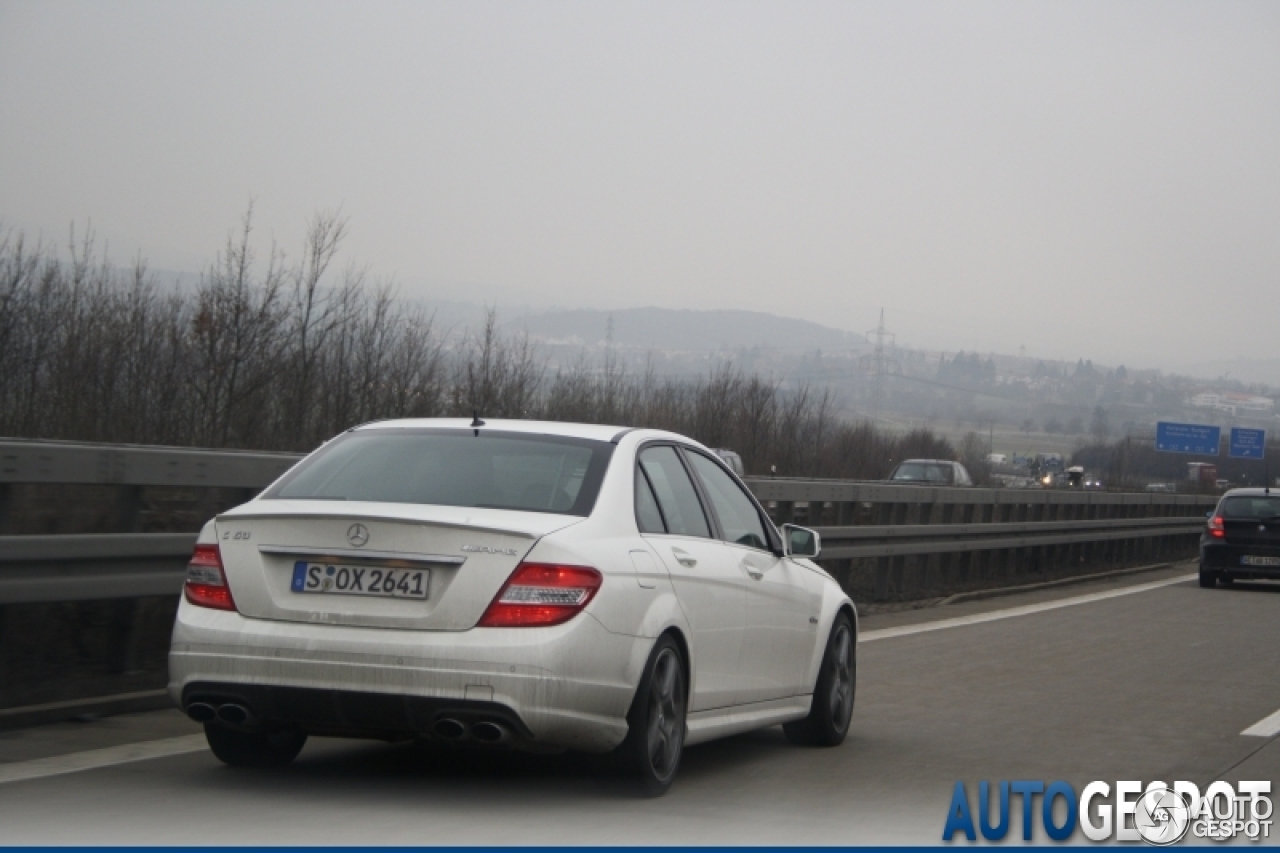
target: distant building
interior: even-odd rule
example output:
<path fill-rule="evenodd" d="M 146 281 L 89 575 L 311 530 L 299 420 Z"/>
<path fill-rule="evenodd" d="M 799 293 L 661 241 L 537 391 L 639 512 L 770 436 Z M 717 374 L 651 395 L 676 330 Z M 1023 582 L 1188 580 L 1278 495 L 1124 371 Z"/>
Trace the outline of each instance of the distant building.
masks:
<path fill-rule="evenodd" d="M 1204 391 L 1191 396 L 1187 402 L 1193 407 L 1221 411 L 1231 414 L 1244 413 L 1266 415 L 1272 413 L 1275 408 L 1275 401 L 1269 397 L 1231 392 Z"/>

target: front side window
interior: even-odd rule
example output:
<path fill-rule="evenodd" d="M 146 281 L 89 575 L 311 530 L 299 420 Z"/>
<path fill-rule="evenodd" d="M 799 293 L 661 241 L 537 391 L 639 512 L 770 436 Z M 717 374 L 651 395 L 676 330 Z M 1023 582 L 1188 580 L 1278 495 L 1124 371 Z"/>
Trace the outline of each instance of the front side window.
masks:
<path fill-rule="evenodd" d="M 652 487 L 668 533 L 711 538 L 710 528 L 695 489 L 674 448 L 670 446 L 655 446 L 644 449 L 639 455 L 639 465 Z"/>
<path fill-rule="evenodd" d="M 768 540 L 760 515 L 753 502 L 733 479 L 716 463 L 696 452 L 687 452 L 687 456 L 703 484 L 723 530 L 725 541 L 763 550 L 768 550 Z"/>
<path fill-rule="evenodd" d="M 262 498 L 362 501 L 493 508 L 585 516 L 591 513 L 614 445 L 606 442 L 555 436 L 486 431 L 431 429 L 371 429 L 350 432 L 335 440 L 290 473 Z"/>

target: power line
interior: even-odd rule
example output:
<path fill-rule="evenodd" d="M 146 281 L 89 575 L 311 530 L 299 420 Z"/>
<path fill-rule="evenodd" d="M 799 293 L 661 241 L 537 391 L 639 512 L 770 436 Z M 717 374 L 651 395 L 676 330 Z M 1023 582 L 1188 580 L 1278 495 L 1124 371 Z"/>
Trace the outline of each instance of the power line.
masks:
<path fill-rule="evenodd" d="M 886 328 L 884 318 L 884 309 L 881 307 L 878 327 L 866 333 L 874 338 L 875 344 L 873 356 L 873 360 L 875 375 L 872 404 L 873 418 L 878 421 L 884 398 L 884 379 L 886 372 L 885 342 L 887 338 L 892 339 L 896 342 L 896 336 Z"/>

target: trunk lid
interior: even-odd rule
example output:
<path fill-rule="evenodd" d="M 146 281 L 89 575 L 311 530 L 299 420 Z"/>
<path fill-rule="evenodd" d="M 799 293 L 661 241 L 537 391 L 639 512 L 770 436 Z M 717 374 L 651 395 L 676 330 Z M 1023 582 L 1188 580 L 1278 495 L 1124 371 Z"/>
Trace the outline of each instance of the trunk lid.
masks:
<path fill-rule="evenodd" d="M 1229 517 L 1224 519 L 1225 540 L 1229 545 L 1246 546 L 1280 546 L 1280 519 L 1234 519 Z"/>
<path fill-rule="evenodd" d="M 575 516 L 485 508 L 316 500 L 256 500 L 223 514 L 214 521 L 229 586 L 240 614 L 252 618 L 320 624 L 427 630 L 465 630 L 473 627 L 507 578 L 540 537 L 583 520 Z M 426 599 L 294 592 L 292 585 L 295 564 L 299 561 L 386 571 L 387 567 L 428 571 Z"/>

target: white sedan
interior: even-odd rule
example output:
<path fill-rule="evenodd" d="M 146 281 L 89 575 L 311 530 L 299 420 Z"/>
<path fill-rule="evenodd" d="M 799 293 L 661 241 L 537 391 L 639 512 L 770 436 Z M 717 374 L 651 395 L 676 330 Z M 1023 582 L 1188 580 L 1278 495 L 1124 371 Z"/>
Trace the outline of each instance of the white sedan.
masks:
<path fill-rule="evenodd" d="M 347 431 L 315 451 L 256 498 L 208 522 L 198 538 L 173 632 L 169 664 L 172 699 L 204 727 L 213 753 L 228 764 L 282 764 L 296 757 L 308 735 L 397 739 L 423 738 L 541 750 L 615 751 L 633 766 L 648 793 L 663 793 L 675 777 L 683 746 L 780 723 L 793 743 L 836 746 L 845 738 L 854 702 L 857 612 L 837 583 L 811 560 L 820 548 L 815 532 L 785 524 L 781 535 L 751 494 L 715 454 L 688 438 L 663 431 L 586 425 L 478 420 L 385 420 Z"/>

